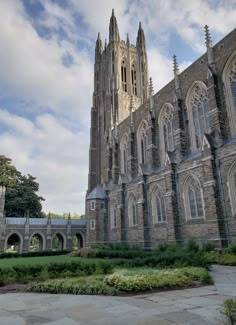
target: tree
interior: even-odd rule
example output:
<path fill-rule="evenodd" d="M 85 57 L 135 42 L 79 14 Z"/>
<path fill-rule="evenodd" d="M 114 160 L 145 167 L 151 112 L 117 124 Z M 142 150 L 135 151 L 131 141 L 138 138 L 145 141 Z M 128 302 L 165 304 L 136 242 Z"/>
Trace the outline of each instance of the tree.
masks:
<path fill-rule="evenodd" d="M 6 216 L 24 217 L 27 214 L 29 214 L 29 217 L 42 217 L 44 216 L 42 212 L 42 206 L 41 202 L 45 200 L 43 197 L 36 195 L 39 189 L 39 185 L 36 181 L 36 178 L 29 174 L 27 176 L 23 175 L 19 172 L 17 172 L 16 177 L 16 184 L 12 187 L 7 189 L 6 194 L 6 199 L 5 206 Z"/>
<path fill-rule="evenodd" d="M 0 186 L 1 186 L 5 188 L 9 188 L 15 185 L 17 171 L 16 168 L 10 163 L 12 162 L 10 158 L 5 157 L 4 155 L 0 155 Z"/>

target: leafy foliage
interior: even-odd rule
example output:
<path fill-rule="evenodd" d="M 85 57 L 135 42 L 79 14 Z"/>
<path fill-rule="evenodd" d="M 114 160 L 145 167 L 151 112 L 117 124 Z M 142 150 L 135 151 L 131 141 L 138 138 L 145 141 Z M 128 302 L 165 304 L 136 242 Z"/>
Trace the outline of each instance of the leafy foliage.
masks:
<path fill-rule="evenodd" d="M 162 270 L 147 268 L 137 268 L 133 269 L 124 269 L 116 270 L 113 274 L 105 276 L 101 275 L 84 276 L 72 278 L 58 279 L 37 283 L 33 283 L 30 290 L 39 292 L 60 293 L 85 294 L 95 294 L 112 295 L 121 294 L 125 292 L 138 292 L 146 290 L 183 287 L 191 285 L 193 281 L 198 280 L 204 283 L 212 283 L 212 279 L 206 270 L 202 268 L 192 268 L 170 269 Z M 206 278 L 208 278 L 208 282 L 204 282 Z"/>
<path fill-rule="evenodd" d="M 22 175 L 19 171 L 16 174 L 16 180 L 15 185 L 7 189 L 6 193 L 6 197 L 5 208 L 7 217 L 24 217 L 28 212 L 30 217 L 43 217 L 42 211 L 42 207 L 41 202 L 45 200 L 43 197 L 36 195 L 39 189 L 39 185 L 36 181 L 36 178 L 29 174 L 26 176 Z"/>
<path fill-rule="evenodd" d="M 221 313 L 225 315 L 229 320 L 231 325 L 232 325 L 236 324 L 236 299 L 228 299 L 224 301 L 221 311 Z"/>
<path fill-rule="evenodd" d="M 2 186 L 8 188 L 14 186 L 15 182 L 16 175 L 17 171 L 15 167 L 11 164 L 11 159 L 6 157 L 2 155 L 0 155 L 0 186 Z"/>

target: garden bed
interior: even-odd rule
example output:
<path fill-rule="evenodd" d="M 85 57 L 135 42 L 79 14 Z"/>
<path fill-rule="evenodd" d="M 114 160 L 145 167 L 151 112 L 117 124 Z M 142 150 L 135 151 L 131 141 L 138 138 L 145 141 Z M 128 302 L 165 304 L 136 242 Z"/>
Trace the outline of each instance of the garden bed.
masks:
<path fill-rule="evenodd" d="M 191 267 L 189 268 L 167 269 L 162 270 L 154 268 L 119 269 L 108 275 L 96 275 L 62 279 L 49 280 L 42 282 L 35 282 L 31 284 L 30 289 L 31 291 L 52 293 L 102 295 L 120 295 L 135 294 L 143 292 L 153 292 L 174 289 L 178 289 L 209 284 L 213 283 L 211 276 L 206 269 L 202 268 Z"/>

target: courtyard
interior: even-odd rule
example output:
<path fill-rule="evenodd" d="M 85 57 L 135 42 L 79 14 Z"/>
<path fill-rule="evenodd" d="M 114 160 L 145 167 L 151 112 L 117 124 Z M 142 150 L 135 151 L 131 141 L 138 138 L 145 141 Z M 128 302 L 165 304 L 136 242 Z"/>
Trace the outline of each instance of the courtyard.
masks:
<path fill-rule="evenodd" d="M 213 265 L 211 271 L 215 285 L 181 290 L 164 291 L 156 293 L 122 297 L 97 296 L 81 295 L 60 295 L 28 293 L 8 293 L 0 295 L 0 325 L 44 324 L 67 325 L 85 324 L 98 325 L 116 325 L 120 324 L 139 325 L 166 325 L 177 324 L 188 325 L 195 324 L 199 325 L 212 324 L 223 324 L 227 321 L 220 312 L 221 304 L 228 298 L 236 297 L 236 268 L 232 266 L 225 266 Z"/>

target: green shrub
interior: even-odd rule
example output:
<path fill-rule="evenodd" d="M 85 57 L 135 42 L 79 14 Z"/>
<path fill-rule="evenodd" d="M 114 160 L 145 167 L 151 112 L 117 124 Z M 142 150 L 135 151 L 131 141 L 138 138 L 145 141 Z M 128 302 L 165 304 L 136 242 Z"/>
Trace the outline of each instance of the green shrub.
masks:
<path fill-rule="evenodd" d="M 7 258 L 12 258 L 25 257 L 29 257 L 46 256 L 51 256 L 64 255 L 69 253 L 69 251 L 67 250 L 59 250 L 55 251 L 49 250 L 45 250 L 45 251 L 27 252 L 21 253 L 17 253 L 5 252 L 0 254 L 0 259 Z"/>
<path fill-rule="evenodd" d="M 235 254 L 236 256 L 236 243 L 233 243 L 229 245 L 228 248 L 225 249 L 225 252 L 231 254 Z"/>
<path fill-rule="evenodd" d="M 210 252 L 214 250 L 215 248 L 215 246 L 213 242 L 207 241 L 208 242 L 203 242 L 202 245 L 201 250 L 205 252 Z"/>
<path fill-rule="evenodd" d="M 84 257 L 88 258 L 88 257 L 92 258 L 96 257 L 97 249 L 93 248 L 82 248 L 78 250 L 77 253 L 78 255 L 76 256 Z"/>
<path fill-rule="evenodd" d="M 236 299 L 228 299 L 224 301 L 221 311 L 221 313 L 225 315 L 229 320 L 232 325 L 236 324 Z"/>
<path fill-rule="evenodd" d="M 141 268 L 142 269 L 123 270 L 119 270 L 110 275 L 105 277 L 105 282 L 109 285 L 114 287 L 120 291 L 129 292 L 135 292 L 155 289 L 159 288 L 163 288 L 183 286 L 187 286 L 191 284 L 193 280 L 203 281 L 203 283 L 212 283 L 212 280 L 205 269 L 201 268 L 188 268 L 165 270 L 159 270 L 155 269 Z"/>
<path fill-rule="evenodd" d="M 187 247 L 186 247 L 188 251 L 197 252 L 199 251 L 199 246 L 194 239 L 190 239 L 187 244 Z"/>
<path fill-rule="evenodd" d="M 176 269 L 167 269 L 161 270 L 154 268 L 149 268 L 121 269 L 116 270 L 113 274 L 105 276 L 103 275 L 97 275 L 60 279 L 48 280 L 44 282 L 31 284 L 31 290 L 39 292 L 59 293 L 82 294 L 103 294 L 115 295 L 119 293 L 130 292 L 138 292 L 147 290 L 168 288 L 185 287 L 191 285 L 195 281 L 199 281 L 203 283 L 213 283 L 209 281 L 210 277 L 205 268 L 193 268 L 195 267 Z"/>
<path fill-rule="evenodd" d="M 33 291 L 40 292 L 72 294 L 87 294 L 92 295 L 96 294 L 103 295 L 115 295 L 119 292 L 117 289 L 108 285 L 104 281 L 104 277 L 94 276 L 78 278 L 69 279 L 63 280 L 65 279 L 58 279 L 42 282 L 44 283 L 35 283 L 31 284 L 30 290 Z"/>
<path fill-rule="evenodd" d="M 210 264 L 214 264 L 227 265 L 236 266 L 236 255 L 232 254 L 229 254 L 224 252 L 212 251 L 213 252 L 206 253 L 206 258 Z"/>

